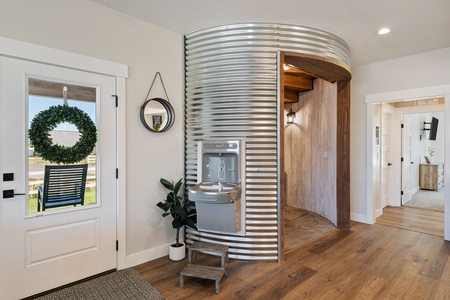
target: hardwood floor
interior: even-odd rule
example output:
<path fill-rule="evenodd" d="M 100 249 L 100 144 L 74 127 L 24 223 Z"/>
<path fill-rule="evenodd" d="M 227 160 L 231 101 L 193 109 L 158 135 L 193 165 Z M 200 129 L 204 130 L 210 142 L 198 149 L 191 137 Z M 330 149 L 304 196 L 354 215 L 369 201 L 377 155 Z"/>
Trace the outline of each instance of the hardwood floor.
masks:
<path fill-rule="evenodd" d="M 222 279 L 219 294 L 214 294 L 214 281 L 186 278 L 184 288 L 179 288 L 179 272 L 187 263 L 186 259 L 178 262 L 172 262 L 165 257 L 134 267 L 140 273 L 168 299 L 334 299 L 450 299 L 450 243 L 437 236 L 378 224 L 370 225 L 352 222 L 350 231 L 334 231 L 316 240 L 293 249 L 286 253 L 284 262 L 255 262 L 230 260 L 229 274 Z M 207 265 L 219 265 L 219 260 L 215 258 L 207 261 Z"/>
<path fill-rule="evenodd" d="M 417 208 L 413 207 L 403 206 L 401 207 L 386 207 L 383 211 L 383 215 L 376 219 L 376 223 L 383 225 L 406 229 L 443 237 L 444 235 L 444 212 Z"/>

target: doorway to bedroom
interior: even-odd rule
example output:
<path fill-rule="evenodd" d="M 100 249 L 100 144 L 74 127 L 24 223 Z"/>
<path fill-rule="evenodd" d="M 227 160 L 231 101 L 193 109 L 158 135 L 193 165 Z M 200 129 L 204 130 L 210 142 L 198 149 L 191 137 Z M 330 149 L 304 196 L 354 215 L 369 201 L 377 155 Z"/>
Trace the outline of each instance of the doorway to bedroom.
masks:
<path fill-rule="evenodd" d="M 444 100 L 450 96 L 450 86 L 433 87 L 379 94 L 368 95 L 365 97 L 367 106 L 368 125 L 367 146 L 368 161 L 367 186 L 368 195 L 367 210 L 368 223 L 374 223 L 377 218 L 383 214 L 381 197 L 382 193 L 381 183 L 382 177 L 382 166 L 386 163 L 390 163 L 392 179 L 389 181 L 392 186 L 393 196 L 388 199 L 388 207 L 409 209 L 416 201 L 410 202 L 420 189 L 420 178 L 413 175 L 420 173 L 420 165 L 428 165 L 424 156 L 430 156 L 429 151 L 437 151 L 436 142 L 429 141 L 429 127 L 434 114 L 439 113 L 442 115 L 435 118 L 441 118 L 438 131 L 442 134 L 448 129 L 448 123 L 449 103 Z M 391 132 L 398 139 L 397 145 L 390 149 L 396 154 L 390 157 L 390 161 L 382 160 L 383 144 L 381 143 L 384 137 L 381 128 L 382 111 L 381 107 L 391 105 L 397 101 L 396 107 L 391 110 L 390 120 L 399 126 L 395 126 Z M 444 170 L 444 187 L 439 189 L 443 196 L 444 207 L 448 205 L 449 197 L 445 193 L 445 177 L 448 177 L 448 167 L 445 163 L 445 157 L 450 157 L 446 146 L 449 142 L 444 139 L 440 142 L 444 145 L 442 166 Z M 445 223 L 441 222 L 444 229 L 444 238 L 448 240 L 450 232 L 448 210 L 441 212 Z M 402 137 L 401 119 L 411 119 L 410 136 Z M 405 187 L 407 174 L 408 168 L 411 172 L 410 187 Z M 418 150 L 417 143 L 422 143 L 420 154 L 415 154 Z M 408 149 L 405 144 L 411 148 L 411 157 L 407 156 Z M 414 118 L 424 118 L 419 124 Z M 425 113 L 425 115 L 414 116 L 414 114 Z M 416 102 L 411 106 L 410 101 Z M 392 166 L 396 162 L 397 166 Z M 400 161 L 403 156 L 403 162 Z M 411 197 L 409 199 L 408 191 Z M 421 107 L 420 111 L 417 106 Z"/>
<path fill-rule="evenodd" d="M 377 215 L 381 214 L 380 210 L 387 206 L 400 206 L 404 205 L 413 207 L 443 211 L 445 128 L 444 98 L 439 98 L 374 104 L 374 121 L 375 125 L 374 162 L 375 172 L 374 177 L 378 179 L 374 181 L 375 189 L 379 191 L 376 195 L 377 203 Z"/>

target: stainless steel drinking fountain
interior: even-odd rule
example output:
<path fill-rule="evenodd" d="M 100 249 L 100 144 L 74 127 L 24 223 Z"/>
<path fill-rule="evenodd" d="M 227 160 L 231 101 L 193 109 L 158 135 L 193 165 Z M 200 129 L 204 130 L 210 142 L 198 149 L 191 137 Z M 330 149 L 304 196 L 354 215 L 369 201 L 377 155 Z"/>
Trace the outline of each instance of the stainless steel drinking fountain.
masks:
<path fill-rule="evenodd" d="M 244 235 L 243 227 L 245 215 L 243 196 L 243 185 L 242 174 L 244 174 L 245 164 L 242 158 L 245 157 L 245 142 L 237 140 L 230 141 L 202 141 L 198 142 L 197 180 L 198 184 L 189 189 L 188 195 L 190 200 L 196 202 L 197 216 L 197 226 L 200 231 L 205 231 L 231 233 Z"/>

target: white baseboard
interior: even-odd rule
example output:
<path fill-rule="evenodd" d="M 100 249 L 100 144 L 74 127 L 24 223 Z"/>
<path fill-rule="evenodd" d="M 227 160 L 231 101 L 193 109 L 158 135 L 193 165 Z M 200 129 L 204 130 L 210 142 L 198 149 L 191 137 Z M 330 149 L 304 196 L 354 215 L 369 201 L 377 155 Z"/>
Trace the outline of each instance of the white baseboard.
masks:
<path fill-rule="evenodd" d="M 351 212 L 350 219 L 353 221 L 369 224 L 367 220 L 367 216 L 362 214 L 352 213 Z"/>
<path fill-rule="evenodd" d="M 419 191 L 420 190 L 420 186 L 415 187 L 414 189 L 412 189 L 411 193 L 412 191 L 412 195 L 413 194 Z"/>
<path fill-rule="evenodd" d="M 132 267 L 161 257 L 166 256 L 169 254 L 169 244 L 166 244 L 150 249 L 137 253 L 127 256 L 126 261 L 127 267 Z"/>
<path fill-rule="evenodd" d="M 383 213 L 383 209 L 379 208 L 381 209 L 377 209 L 375 213 L 375 219 L 382 215 Z"/>

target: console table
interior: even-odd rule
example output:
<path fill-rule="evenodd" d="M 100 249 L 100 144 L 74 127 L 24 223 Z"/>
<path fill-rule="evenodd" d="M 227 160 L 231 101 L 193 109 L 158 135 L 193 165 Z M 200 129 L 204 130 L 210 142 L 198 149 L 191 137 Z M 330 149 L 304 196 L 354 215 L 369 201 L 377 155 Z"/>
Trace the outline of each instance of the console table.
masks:
<path fill-rule="evenodd" d="M 444 164 L 420 164 L 419 175 L 419 179 L 420 189 L 434 190 L 438 190 L 444 186 Z"/>

